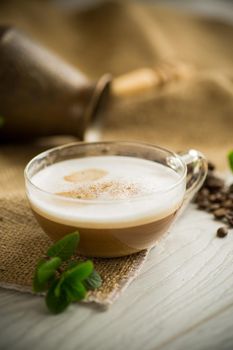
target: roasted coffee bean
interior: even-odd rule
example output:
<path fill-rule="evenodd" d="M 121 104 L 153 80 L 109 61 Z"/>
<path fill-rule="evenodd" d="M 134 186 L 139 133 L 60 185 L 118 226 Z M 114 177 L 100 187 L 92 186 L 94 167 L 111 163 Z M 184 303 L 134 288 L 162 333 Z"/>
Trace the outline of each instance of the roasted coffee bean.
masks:
<path fill-rule="evenodd" d="M 220 204 L 216 203 L 213 203 L 215 204 L 211 204 L 209 207 L 210 212 L 211 211 L 215 211 L 220 208 Z"/>
<path fill-rule="evenodd" d="M 210 161 L 208 161 L 208 171 L 214 171 L 215 169 L 215 165 Z"/>
<path fill-rule="evenodd" d="M 223 207 L 229 209 L 233 208 L 233 204 L 231 200 L 229 199 L 223 202 Z"/>
<path fill-rule="evenodd" d="M 209 195 L 208 199 L 212 202 L 215 202 L 216 197 L 215 194 L 210 194 L 212 195 Z"/>
<path fill-rule="evenodd" d="M 207 188 L 209 188 L 211 190 L 218 190 L 224 187 L 224 181 L 221 179 L 214 177 L 210 176 L 212 177 L 208 177 L 206 183 Z"/>
<path fill-rule="evenodd" d="M 215 193 L 217 194 L 213 194 L 209 195 L 208 200 L 209 198 L 209 201 L 216 203 L 222 202 L 224 199 L 223 195 L 220 193 Z"/>
<path fill-rule="evenodd" d="M 216 202 L 221 202 L 225 200 L 225 194 L 221 192 L 219 192 L 215 194 L 216 198 Z"/>
<path fill-rule="evenodd" d="M 225 217 L 226 215 L 227 214 L 225 209 L 224 208 L 220 208 L 216 210 L 213 212 L 213 213 L 216 219 L 221 219 Z"/>
<path fill-rule="evenodd" d="M 221 194 L 216 197 L 219 199 L 219 202 L 223 202 L 227 200 L 228 200 L 228 194 L 224 192 L 220 192 L 219 194 Z"/>
<path fill-rule="evenodd" d="M 229 217 L 233 218 L 233 211 L 229 210 L 228 211 L 226 214 L 227 217 Z"/>
<path fill-rule="evenodd" d="M 225 217 L 228 223 L 232 228 L 233 226 L 233 215 L 228 213 L 228 215 L 227 213 Z"/>
<path fill-rule="evenodd" d="M 203 200 L 203 201 L 198 202 L 198 208 L 201 209 L 207 209 L 209 206 L 210 205 L 208 201 L 207 200 Z"/>
<path fill-rule="evenodd" d="M 233 182 L 229 187 L 229 192 L 233 193 Z"/>
<path fill-rule="evenodd" d="M 220 239 L 221 238 L 225 237 L 228 233 L 228 228 L 224 226 L 225 227 L 220 227 L 217 231 L 217 235 Z"/>
<path fill-rule="evenodd" d="M 202 188 L 199 193 L 201 195 L 204 197 L 207 197 L 209 195 L 210 191 L 206 188 Z"/>
<path fill-rule="evenodd" d="M 201 201 L 206 200 L 204 199 L 208 197 L 204 197 L 201 193 L 198 193 L 195 199 L 196 204 L 197 203 Z"/>

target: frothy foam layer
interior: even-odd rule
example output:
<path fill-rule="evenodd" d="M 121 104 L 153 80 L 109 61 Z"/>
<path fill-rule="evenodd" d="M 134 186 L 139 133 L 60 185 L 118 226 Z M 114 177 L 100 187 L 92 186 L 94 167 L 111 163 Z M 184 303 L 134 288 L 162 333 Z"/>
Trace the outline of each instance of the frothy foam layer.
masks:
<path fill-rule="evenodd" d="M 155 219 L 159 219 L 174 212 L 181 204 L 185 189 L 185 184 L 181 183 L 172 188 L 179 181 L 179 175 L 171 169 L 155 162 L 132 157 L 114 156 L 97 156 L 63 161 L 52 165 L 42 170 L 32 177 L 31 182 L 43 191 L 59 195 L 55 197 L 32 188 L 29 189 L 29 198 L 34 209 L 40 214 L 60 223 L 84 227 L 122 227 L 145 223 Z"/>

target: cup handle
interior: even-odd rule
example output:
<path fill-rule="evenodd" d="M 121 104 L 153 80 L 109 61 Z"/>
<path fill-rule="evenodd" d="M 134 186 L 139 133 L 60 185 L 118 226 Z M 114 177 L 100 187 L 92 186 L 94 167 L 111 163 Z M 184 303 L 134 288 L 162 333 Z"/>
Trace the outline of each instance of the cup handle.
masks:
<path fill-rule="evenodd" d="M 185 152 L 183 152 L 179 153 L 179 155 L 186 165 L 187 167 L 186 188 L 186 192 L 184 200 L 184 204 L 188 204 L 203 184 L 207 174 L 208 168 L 208 164 L 206 159 L 202 153 L 196 150 L 191 149 Z"/>

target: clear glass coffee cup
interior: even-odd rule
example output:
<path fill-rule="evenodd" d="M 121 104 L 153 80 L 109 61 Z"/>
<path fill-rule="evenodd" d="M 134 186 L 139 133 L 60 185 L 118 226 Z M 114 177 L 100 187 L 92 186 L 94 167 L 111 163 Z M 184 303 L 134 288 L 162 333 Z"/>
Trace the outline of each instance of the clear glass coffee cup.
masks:
<path fill-rule="evenodd" d="M 92 257 L 119 257 L 135 253 L 153 247 L 168 230 L 171 225 L 202 185 L 207 173 L 207 161 L 201 153 L 195 150 L 190 150 L 181 154 L 177 154 L 164 148 L 150 144 L 135 142 L 112 141 L 114 142 L 97 142 L 91 143 L 79 142 L 53 148 L 38 155 L 29 162 L 25 169 L 25 182 L 27 196 L 32 210 L 38 222 L 51 239 L 55 241 L 76 230 L 80 232 L 80 243 L 78 249 L 79 254 Z M 46 168 L 63 161 L 75 159 L 79 160 L 88 157 L 101 157 L 107 160 L 109 156 L 129 157 L 136 159 L 148 160 L 164 166 L 176 174 L 176 182 L 166 188 L 157 188 L 149 193 L 125 198 L 108 199 L 90 198 L 72 198 L 56 193 L 50 192 L 35 184 L 33 180 L 34 176 Z"/>

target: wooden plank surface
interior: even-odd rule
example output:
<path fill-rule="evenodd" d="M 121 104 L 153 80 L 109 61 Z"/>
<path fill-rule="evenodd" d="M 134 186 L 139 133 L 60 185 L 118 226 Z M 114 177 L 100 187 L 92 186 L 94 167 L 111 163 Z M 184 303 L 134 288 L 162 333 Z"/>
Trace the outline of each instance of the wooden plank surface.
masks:
<path fill-rule="evenodd" d="M 80 305 L 73 305 L 64 314 L 57 316 L 52 316 L 48 314 L 40 297 L 4 290 L 0 290 L 0 349 L 57 349 L 105 350 L 118 349 L 162 349 L 183 350 L 205 349 L 218 350 L 233 349 L 233 231 L 224 239 L 216 238 L 216 230 L 220 224 L 211 219 L 210 215 L 197 210 L 191 205 L 173 227 L 169 236 L 152 250 L 141 274 L 110 309 L 104 311 L 93 306 Z"/>

